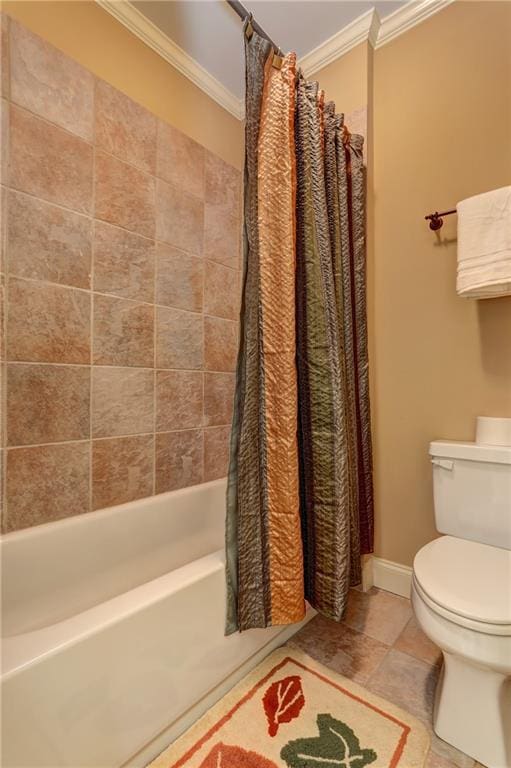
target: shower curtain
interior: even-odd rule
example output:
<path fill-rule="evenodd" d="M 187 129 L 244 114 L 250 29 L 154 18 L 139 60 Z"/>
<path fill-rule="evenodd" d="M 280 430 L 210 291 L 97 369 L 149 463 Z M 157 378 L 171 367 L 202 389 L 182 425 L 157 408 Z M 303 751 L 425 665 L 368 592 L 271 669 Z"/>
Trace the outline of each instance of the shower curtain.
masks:
<path fill-rule="evenodd" d="M 246 98 L 243 297 L 227 498 L 226 536 L 227 632 L 297 622 L 305 616 L 305 599 L 322 614 L 339 621 L 345 609 L 348 588 L 360 582 L 360 556 L 373 550 L 372 472 L 365 293 L 365 185 L 361 136 L 351 136 L 316 83 L 308 83 L 296 69 L 296 55 L 276 56 L 270 44 L 245 24 Z"/>

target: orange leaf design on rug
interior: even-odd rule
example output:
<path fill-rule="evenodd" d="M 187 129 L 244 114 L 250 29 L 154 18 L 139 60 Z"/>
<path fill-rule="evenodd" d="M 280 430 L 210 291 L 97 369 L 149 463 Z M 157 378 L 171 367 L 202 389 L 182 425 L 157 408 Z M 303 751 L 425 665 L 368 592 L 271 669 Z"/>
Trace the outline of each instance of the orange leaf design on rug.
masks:
<path fill-rule="evenodd" d="M 274 762 L 253 751 L 248 751 L 236 746 L 231 746 L 220 743 L 214 747 L 201 764 L 200 768 L 279 768 Z"/>
<path fill-rule="evenodd" d="M 263 704 L 268 722 L 268 732 L 271 737 L 276 736 L 280 724 L 289 722 L 298 716 L 305 702 L 300 676 L 289 676 L 272 684 L 265 693 L 263 699 Z"/>

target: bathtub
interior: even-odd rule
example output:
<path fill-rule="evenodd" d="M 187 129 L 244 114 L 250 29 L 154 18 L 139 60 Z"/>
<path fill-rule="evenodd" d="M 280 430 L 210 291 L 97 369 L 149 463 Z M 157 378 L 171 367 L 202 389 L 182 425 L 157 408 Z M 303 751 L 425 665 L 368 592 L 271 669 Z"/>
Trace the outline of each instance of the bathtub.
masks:
<path fill-rule="evenodd" d="M 5 768 L 26 767 L 70 768 L 144 766 L 274 647 L 281 644 L 301 626 L 255 630 L 226 638 L 223 633 L 225 592 L 223 548 L 225 479 L 12 533 L 2 538 L 2 764 Z"/>

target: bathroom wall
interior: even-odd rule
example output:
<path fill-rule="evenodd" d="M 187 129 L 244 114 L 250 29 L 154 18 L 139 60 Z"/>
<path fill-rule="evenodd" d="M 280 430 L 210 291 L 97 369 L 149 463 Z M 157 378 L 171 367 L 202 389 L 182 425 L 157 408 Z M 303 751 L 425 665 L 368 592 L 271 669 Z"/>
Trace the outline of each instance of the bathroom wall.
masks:
<path fill-rule="evenodd" d="M 473 440 L 476 415 L 511 416 L 511 297 L 480 301 L 457 298 L 455 291 L 456 261 L 456 216 L 447 217 L 438 237 L 422 218 L 431 211 L 451 209 L 463 198 L 511 183 L 511 3 L 502 2 L 457 2 L 374 52 L 374 275 L 372 360 L 377 554 L 390 560 L 410 565 L 417 549 L 435 536 L 428 444 L 434 438 Z"/>
<path fill-rule="evenodd" d="M 511 182 L 511 64 L 510 60 L 511 6 L 507 2 L 457 2 L 373 53 L 368 45 L 359 46 L 315 76 L 347 116 L 352 130 L 361 130 L 354 118 L 368 110 L 368 246 L 369 315 L 376 510 L 376 554 L 409 565 L 419 547 L 435 536 L 428 443 L 433 438 L 472 439 L 474 419 L 478 414 L 511 416 L 511 298 L 475 302 L 455 297 L 456 217 L 447 218 L 438 238 L 422 219 L 426 212 L 455 205 L 459 199 Z M 239 169 L 242 156 L 242 126 L 92 2 L 57 3 L 21 2 L 3 4 L 10 12 L 98 76 L 132 97 L 164 122 L 169 122 Z M 52 467 L 72 466 L 60 461 L 45 472 L 35 460 L 20 478 L 20 511 L 5 527 L 40 521 L 55 512 L 54 498 L 60 498 L 59 515 L 87 509 L 86 495 L 84 474 L 74 473 L 71 497 Z M 77 413 L 74 399 L 65 400 L 59 378 L 40 410 L 53 430 L 58 431 L 60 402 L 66 413 Z M 46 283 L 68 298 L 90 294 L 76 282 L 86 279 L 86 269 L 70 277 L 61 272 Z M 45 264 L 46 250 L 39 259 L 31 246 L 20 265 L 35 260 L 34 277 L 13 276 L 19 282 L 43 284 L 39 270 Z M 82 441 L 89 447 L 127 444 L 127 435 L 96 436 L 91 425 L 89 436 Z M 64 368 L 113 371 L 116 366 L 103 363 L 92 365 L 50 361 L 50 368 L 61 374 Z M 139 478 L 151 475 L 134 460 L 119 488 L 139 486 Z M 123 282 L 119 294 L 100 288 L 113 299 L 150 307 L 154 304 L 124 294 Z M 216 427 L 204 426 L 182 430 L 190 435 L 214 435 Z M 12 455 L 44 456 L 33 447 L 8 449 Z M 208 258 L 187 255 L 189 263 L 218 264 L 210 251 Z M 153 369 L 124 362 L 118 367 L 132 374 Z M 110 473 L 97 476 L 96 487 L 108 489 Z M 36 484 L 43 503 L 33 507 L 30 491 Z M 12 197 L 34 200 L 45 195 L 16 191 Z M 64 126 L 65 135 L 84 141 L 72 127 Z M 71 253 L 84 250 L 73 233 Z M 47 124 L 63 130 L 51 115 L 42 116 Z M 28 118 L 36 120 L 37 105 L 30 106 Z M 35 420 L 24 419 L 35 431 L 42 429 Z M 40 369 L 49 361 L 30 360 L 31 364 Z M 166 308 L 182 309 L 173 297 Z M 47 451 L 58 450 L 53 434 Z M 111 57 L 111 40 L 115 40 L 116 57 Z M 131 414 L 137 410 L 132 406 L 119 412 Z M 19 395 L 25 409 L 31 400 Z M 77 222 L 84 217 L 71 208 Z M 24 367 L 17 357 L 13 369 Z M 212 374 L 199 372 L 207 381 Z M 68 445 L 83 443 L 74 438 Z"/>
<path fill-rule="evenodd" d="M 243 129 L 240 121 L 226 111 L 104 10 L 93 0 L 2 0 L 1 6 L 4 11 L 99 77 L 117 88 L 157 116 L 180 130 L 237 168 L 241 168 L 243 160 Z"/>
<path fill-rule="evenodd" d="M 12 19 L 2 18 L 2 234 L 6 329 L 2 349 L 5 360 L 3 383 L 4 506 L 3 529 L 8 531 L 224 476 L 226 471 L 237 343 L 239 293 L 240 171 Z M 205 110 L 209 138 L 225 129 L 224 121 L 215 122 L 216 110 Z M 169 90 L 168 102 L 177 99 Z"/>
<path fill-rule="evenodd" d="M 368 104 L 368 83 L 370 63 L 369 56 L 372 47 L 365 42 L 358 45 L 339 58 L 333 61 L 311 76 L 311 79 L 317 79 L 320 85 L 326 92 L 327 98 L 335 101 L 338 109 L 347 115 L 357 111 Z"/>
<path fill-rule="evenodd" d="M 372 105 L 371 100 L 372 86 L 372 47 L 367 43 L 361 43 L 341 57 L 313 74 L 310 78 L 318 81 L 320 86 L 325 92 L 327 100 L 334 100 L 338 112 L 343 112 L 345 123 L 351 132 L 361 134 L 364 138 L 364 152 L 365 164 L 368 169 L 372 143 L 371 134 L 371 119 L 370 110 Z"/>
<path fill-rule="evenodd" d="M 457 2 L 374 52 L 368 44 L 361 44 L 314 75 L 345 116 L 350 129 L 364 133 L 364 121 L 367 114 L 367 165 L 368 315 L 375 481 L 376 555 L 409 566 L 417 550 L 435 536 L 431 475 L 427 451 L 431 439 L 473 440 L 476 415 L 511 415 L 511 297 L 476 302 L 455 296 L 456 259 L 456 217 L 448 217 L 438 237 L 430 231 L 423 217 L 428 212 L 452 208 L 461 199 L 511 182 L 511 3 L 490 2 Z"/>

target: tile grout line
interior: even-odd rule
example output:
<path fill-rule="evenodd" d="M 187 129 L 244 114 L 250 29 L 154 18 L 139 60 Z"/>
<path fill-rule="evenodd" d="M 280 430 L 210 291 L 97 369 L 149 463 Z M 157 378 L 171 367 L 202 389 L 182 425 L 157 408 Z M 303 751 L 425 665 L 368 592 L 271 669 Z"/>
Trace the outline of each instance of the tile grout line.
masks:
<path fill-rule="evenodd" d="M 70 137 L 86 145 L 90 148 L 125 165 L 143 175 L 156 181 L 160 181 L 169 186 L 175 191 L 187 197 L 205 204 L 205 189 L 202 196 L 188 190 L 184 191 L 174 182 L 159 174 L 156 161 L 154 171 L 146 169 L 100 145 L 95 144 L 95 94 L 98 82 L 102 79 L 93 75 L 94 80 L 93 89 L 93 134 L 90 140 L 62 125 L 49 119 L 49 118 L 10 98 L 3 97 L 14 108 L 55 129 L 63 131 Z M 241 174 L 241 170 L 202 145 L 198 144 L 203 148 L 204 152 L 208 152 L 234 170 L 237 174 Z M 173 128 L 184 136 L 193 141 L 189 136 L 155 115 L 137 102 L 133 102 L 151 115 L 155 116 L 157 120 Z M 154 141 L 157 145 L 158 138 L 156 133 Z M 122 95 L 130 99 L 126 94 Z"/>
<path fill-rule="evenodd" d="M 93 141 L 92 190 L 92 198 L 91 202 L 92 210 L 91 237 L 91 267 L 89 283 L 90 289 L 90 317 L 89 321 L 90 329 L 90 373 L 89 377 L 90 383 L 89 412 L 89 511 L 93 511 L 93 491 L 94 487 L 93 466 L 94 455 L 93 448 L 93 435 L 94 379 L 93 372 L 94 350 L 94 319 L 95 307 L 94 296 L 95 260 L 95 214 L 96 202 L 95 198 L 96 192 L 96 149 L 95 145 L 96 133 L 96 79 L 95 76 L 93 81 L 92 104 L 92 137 Z"/>
<path fill-rule="evenodd" d="M 231 323 L 238 323 L 239 319 L 212 314 L 197 310 L 184 308 L 173 305 L 169 305 L 129 298 L 116 294 L 70 285 L 34 278 L 18 275 L 6 272 L 5 277 L 10 280 L 18 280 L 25 283 L 34 284 L 53 287 L 67 291 L 75 291 L 86 294 L 93 293 L 94 295 L 130 303 L 139 306 L 154 306 L 163 309 L 168 309 L 179 312 L 196 315 L 202 314 L 211 319 L 225 321 Z M 94 250 L 94 241 L 91 244 L 91 255 Z M 97 220 L 92 219 L 93 230 Z M 237 270 L 227 267 L 225 268 L 237 273 Z"/>
<path fill-rule="evenodd" d="M 94 364 L 91 366 L 87 363 L 75 363 L 53 362 L 34 360 L 13 360 L 7 359 L 3 362 L 8 366 L 49 366 L 65 368 L 89 368 L 109 370 L 124 370 L 144 372 L 150 372 L 154 370 L 152 367 L 131 365 L 105 364 Z M 208 369 L 198 368 L 158 368 L 155 370 L 170 373 L 202 373 L 224 375 L 235 375 L 235 371 L 231 370 Z"/>
<path fill-rule="evenodd" d="M 5 173 L 5 199 L 2 207 L 5 218 L 3 230 L 3 266 L 5 270 L 3 281 L 3 319 L 2 338 L 3 352 L 1 366 L 1 383 L 2 389 L 0 407 L 1 405 L 2 458 L 0 470 L 2 483 L 2 502 L 1 531 L 7 530 L 9 511 L 8 507 L 7 466 L 8 421 L 7 416 L 8 394 L 7 368 L 9 336 L 8 332 L 9 284 L 8 276 L 9 268 L 9 250 L 8 246 L 9 238 L 9 201 L 11 152 L 10 141 L 10 111 L 11 107 L 10 94 L 10 86 L 11 74 L 9 65 L 8 71 L 7 94 L 5 99 L 7 106 L 7 159 L 6 168 L 1 170 Z M 11 33 L 9 20 L 7 27 L 7 57 L 10 62 L 10 51 Z"/>
<path fill-rule="evenodd" d="M 80 211 L 52 200 L 39 196 L 27 190 L 2 182 L 0 185 L 10 193 L 22 196 L 41 203 L 46 206 L 53 207 L 65 212 L 84 219 L 89 220 L 93 219 L 108 227 L 111 227 L 134 237 L 152 242 L 156 245 L 163 245 L 174 249 L 180 253 L 186 255 L 191 258 L 210 261 L 233 271 L 237 271 L 239 267 L 234 267 L 210 256 L 208 257 L 203 253 L 197 253 L 186 249 L 180 246 L 162 239 L 155 235 L 151 237 L 143 234 L 136 230 L 127 228 L 121 224 L 104 219 L 91 212 Z"/>
<path fill-rule="evenodd" d="M 62 440 L 43 443 L 31 443 L 8 446 L 4 448 L 5 453 L 25 449 L 40 448 L 53 446 L 113 440 L 119 440 L 127 438 L 144 437 L 155 435 L 151 429 L 150 431 L 112 435 L 77 438 L 71 438 L 67 440 Z M 177 433 L 201 431 L 204 428 L 200 425 L 190 427 L 184 427 L 176 429 L 157 430 L 156 435 L 173 434 Z M 223 429 L 229 427 L 229 424 L 217 424 L 205 427 L 204 430 L 211 431 L 218 429 Z"/>
<path fill-rule="evenodd" d="M 157 474 L 156 470 L 157 450 L 157 430 L 156 432 L 157 423 L 157 326 L 159 319 L 159 314 L 156 303 L 157 299 L 159 268 L 159 262 L 156 244 L 153 250 L 153 257 L 154 261 L 153 268 L 153 299 L 154 303 L 153 310 L 154 314 L 153 321 L 153 415 L 153 471 L 152 475 L 153 495 L 156 495 L 156 488 Z M 156 168 L 158 164 L 159 132 L 159 124 L 157 124 L 156 151 Z"/>
<path fill-rule="evenodd" d="M 202 268 L 202 329 L 203 351 L 202 389 L 202 481 L 205 477 L 206 457 L 205 434 L 204 430 L 206 425 L 206 418 L 205 395 L 206 397 L 205 380 L 206 350 L 206 330 L 205 332 L 206 318 L 205 310 L 206 302 L 206 271 L 205 262 L 203 259 Z M 204 240 L 205 228 L 203 220 L 202 243 L 202 250 L 204 253 Z M 205 160 L 204 162 L 204 178 L 203 182 L 205 186 L 206 169 Z"/>
<path fill-rule="evenodd" d="M 88 213 L 74 209 L 57 202 L 46 199 L 26 190 L 10 185 L 3 184 L 10 194 L 11 192 L 14 197 L 19 196 L 27 198 L 41 203 L 46 206 L 55 208 L 61 211 L 72 214 L 74 216 L 88 220 L 92 220 L 94 217 L 92 210 Z M 139 237 L 145 237 L 119 226 L 120 225 L 111 224 L 111 226 L 118 228 L 135 235 Z M 103 222 L 109 224 L 109 222 Z"/>
<path fill-rule="evenodd" d="M 376 668 L 373 672 L 370 673 L 365 684 L 367 686 L 369 686 L 372 680 L 380 670 L 383 664 L 393 647 L 394 646 L 387 646 L 387 648 Z M 364 637 L 369 637 L 363 633 Z"/>

